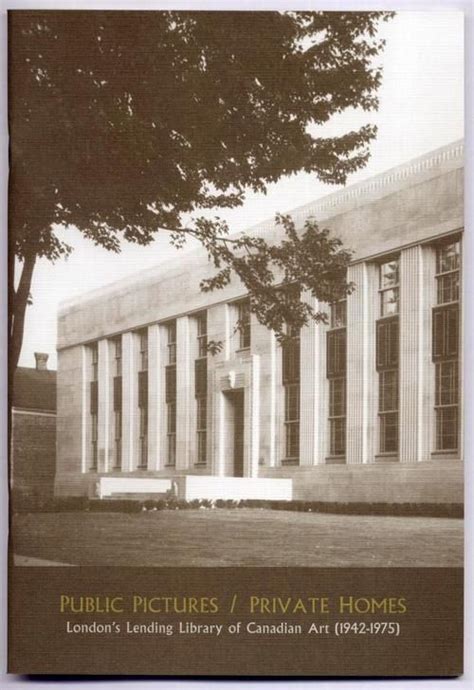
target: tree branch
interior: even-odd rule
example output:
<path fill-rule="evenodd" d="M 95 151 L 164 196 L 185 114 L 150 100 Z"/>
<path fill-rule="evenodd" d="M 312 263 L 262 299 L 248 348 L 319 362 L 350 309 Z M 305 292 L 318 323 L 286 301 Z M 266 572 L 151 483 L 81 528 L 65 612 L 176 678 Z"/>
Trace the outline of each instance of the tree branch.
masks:
<path fill-rule="evenodd" d="M 169 232 L 181 232 L 189 234 L 195 237 L 200 241 L 200 233 L 196 229 L 190 228 L 186 228 L 180 227 L 172 228 L 161 226 L 157 229 Z M 232 244 L 236 244 L 240 242 L 240 239 L 234 239 L 223 236 L 217 236 L 213 239 L 220 241 Z"/>

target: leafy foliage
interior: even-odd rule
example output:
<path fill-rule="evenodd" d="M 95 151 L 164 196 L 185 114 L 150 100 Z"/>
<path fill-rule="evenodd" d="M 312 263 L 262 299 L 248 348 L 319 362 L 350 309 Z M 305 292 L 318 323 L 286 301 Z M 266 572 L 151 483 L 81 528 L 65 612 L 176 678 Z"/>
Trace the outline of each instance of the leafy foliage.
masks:
<path fill-rule="evenodd" d="M 204 289 L 220 287 L 236 272 L 250 292 L 252 308 L 260 320 L 279 331 L 289 315 L 302 323 L 309 316 L 320 318 L 273 288 L 271 282 L 302 285 L 323 300 L 334 300 L 347 257 L 337 243 L 310 221 L 300 237 L 288 218 L 280 218 L 286 237 L 278 247 L 254 237 L 231 241 L 225 223 L 198 215 L 209 209 L 230 208 L 242 204 L 247 189 L 264 192 L 268 184 L 299 171 L 307 171 L 326 183 L 339 184 L 366 164 L 376 129 L 370 124 L 336 138 L 317 137 L 318 127 L 347 108 L 376 109 L 381 70 L 372 66 L 383 45 L 377 37 L 377 26 L 391 14 L 380 12 L 186 12 L 22 11 L 10 14 L 11 248 L 27 269 L 21 290 L 12 303 L 21 321 L 36 256 L 57 260 L 71 249 L 55 232 L 55 225 L 74 225 L 95 244 L 119 252 L 122 239 L 146 246 L 160 231 L 171 232 L 170 240 L 179 247 L 188 236 L 196 237 L 206 248 L 220 272 Z"/>
<path fill-rule="evenodd" d="M 283 227 L 284 239 L 278 244 L 269 244 L 264 238 L 245 235 L 221 246 L 215 240 L 211 232 L 207 232 L 203 243 L 219 271 L 212 278 L 201 281 L 201 290 L 208 291 L 223 288 L 230 282 L 233 274 L 237 274 L 249 293 L 251 309 L 256 315 L 260 323 L 275 331 L 281 344 L 289 338 L 288 334 L 298 330 L 310 320 L 327 323 L 327 313 L 323 310 L 315 309 L 309 299 L 301 299 L 301 292 L 305 291 L 319 302 L 330 303 L 343 298 L 352 291 L 353 285 L 345 280 L 351 253 L 343 248 L 340 239 L 330 236 L 328 229 L 320 230 L 315 220 L 311 218 L 306 220 L 303 232 L 298 233 L 291 216 L 278 214 L 275 221 Z"/>

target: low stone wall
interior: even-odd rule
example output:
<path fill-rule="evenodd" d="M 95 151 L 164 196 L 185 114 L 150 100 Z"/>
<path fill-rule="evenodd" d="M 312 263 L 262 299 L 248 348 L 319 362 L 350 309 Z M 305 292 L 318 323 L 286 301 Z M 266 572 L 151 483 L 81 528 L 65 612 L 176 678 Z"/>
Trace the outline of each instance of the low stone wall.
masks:
<path fill-rule="evenodd" d="M 186 471 L 170 468 L 160 471 L 137 470 L 133 472 L 121 472 L 113 471 L 106 473 L 87 472 L 83 473 L 79 472 L 57 473 L 54 484 L 54 494 L 59 497 L 72 496 L 84 496 L 95 497 L 97 493 L 97 485 L 102 478 L 123 480 L 128 479 L 139 480 L 153 478 L 162 479 L 173 478 L 184 474 L 189 475 L 201 475 L 206 473 L 206 467 L 195 467 Z"/>
<path fill-rule="evenodd" d="M 189 501 L 196 500 L 233 500 L 292 501 L 292 480 L 282 478 L 252 478 L 205 476 L 194 476 L 188 475 L 177 479 L 178 491 L 178 499 Z"/>
<path fill-rule="evenodd" d="M 260 467 L 260 476 L 271 477 L 287 477 L 293 479 L 293 500 L 338 502 L 345 503 L 359 502 L 382 503 L 463 503 L 463 463 L 458 460 L 439 460 L 413 464 L 402 464 L 398 463 L 349 465 L 322 465 L 303 467 L 284 467 L 272 468 Z"/>
<path fill-rule="evenodd" d="M 99 498 L 109 497 L 115 494 L 127 493 L 142 494 L 165 494 L 171 490 L 172 479 L 145 477 L 141 478 L 135 477 L 107 477 L 101 476 L 97 483 L 97 493 Z"/>

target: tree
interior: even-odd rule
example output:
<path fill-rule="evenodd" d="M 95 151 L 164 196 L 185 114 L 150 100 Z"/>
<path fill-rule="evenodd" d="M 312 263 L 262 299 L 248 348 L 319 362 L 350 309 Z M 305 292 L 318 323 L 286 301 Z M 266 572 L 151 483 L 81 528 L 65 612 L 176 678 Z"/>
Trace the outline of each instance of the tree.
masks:
<path fill-rule="evenodd" d="M 71 12 L 22 11 L 10 13 L 10 122 L 11 146 L 9 306 L 10 358 L 12 371 L 17 366 L 35 262 L 42 256 L 54 261 L 72 250 L 56 231 L 57 226 L 74 225 L 95 244 L 119 252 L 122 239 L 146 245 L 161 231 L 170 231 L 170 240 L 179 246 L 190 235 L 201 241 L 218 270 L 215 278 L 202 285 L 203 289 L 219 289 L 236 273 L 250 293 L 252 311 L 283 340 L 285 323 L 299 327 L 310 318 L 326 318 L 300 302 L 296 290 L 275 290 L 275 285 L 296 285 L 327 302 L 351 289 L 344 281 L 349 254 L 312 220 L 297 234 L 290 218 L 280 217 L 286 238 L 276 247 L 257 237 L 231 238 L 226 223 L 200 215 L 206 210 L 242 205 L 246 189 L 264 192 L 268 183 L 303 170 L 328 183 L 344 183 L 348 174 L 366 165 L 375 129 L 371 124 L 333 139 L 318 136 L 317 127 L 347 108 L 376 109 L 381 72 L 371 64 L 384 45 L 377 37 L 378 23 L 391 15 L 383 12 Z M 15 291 L 14 256 L 22 267 Z"/>

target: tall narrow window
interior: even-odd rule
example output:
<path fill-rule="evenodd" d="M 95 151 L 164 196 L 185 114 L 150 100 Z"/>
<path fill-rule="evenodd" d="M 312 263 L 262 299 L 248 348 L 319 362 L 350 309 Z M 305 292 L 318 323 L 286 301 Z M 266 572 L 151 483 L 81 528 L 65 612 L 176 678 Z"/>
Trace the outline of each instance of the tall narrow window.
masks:
<path fill-rule="evenodd" d="M 207 358 L 207 312 L 202 312 L 196 316 L 197 332 L 198 358 Z"/>
<path fill-rule="evenodd" d="M 177 356 L 176 321 L 174 320 L 166 324 L 167 350 L 167 362 L 165 370 L 165 392 L 166 414 L 167 441 L 166 456 L 166 465 L 171 466 L 176 466 L 176 401 L 177 397 L 176 384 L 176 360 Z"/>
<path fill-rule="evenodd" d="M 145 329 L 139 332 L 139 361 L 138 384 L 139 429 L 139 454 L 138 469 L 146 469 L 148 458 L 148 331 Z"/>
<path fill-rule="evenodd" d="M 114 368 L 113 391 L 114 430 L 114 470 L 121 469 L 122 457 L 122 340 L 120 335 L 113 340 L 114 356 Z"/>
<path fill-rule="evenodd" d="M 436 450 L 447 451 L 457 451 L 459 443 L 458 437 L 459 421 L 459 284 L 460 262 L 460 241 L 454 241 L 437 247 L 436 258 L 437 304 L 433 311 L 433 339 L 432 352 L 435 365 L 435 404 L 436 426 Z"/>
<path fill-rule="evenodd" d="M 196 316 L 197 334 L 197 357 L 195 360 L 195 389 L 196 411 L 196 421 L 197 447 L 196 464 L 201 465 L 205 465 L 207 461 L 206 451 L 207 445 L 207 313 L 203 312 Z"/>
<path fill-rule="evenodd" d="M 169 365 L 176 364 L 177 349 L 176 326 L 176 321 L 173 321 L 166 325 L 167 337 L 167 351 L 168 353 L 167 362 Z"/>
<path fill-rule="evenodd" d="M 379 393 L 378 404 L 380 452 L 390 454 L 398 454 L 399 442 L 399 322 L 398 318 L 399 306 L 399 259 L 393 259 L 380 265 L 380 318 L 376 325 L 376 364 L 379 375 Z"/>
<path fill-rule="evenodd" d="M 98 467 L 98 346 L 95 342 L 90 348 L 91 359 L 90 384 L 90 420 L 91 442 L 91 447 L 89 469 L 92 471 L 96 471 Z"/>
<path fill-rule="evenodd" d="M 284 389 L 284 414 L 285 436 L 285 451 L 283 461 L 284 464 L 296 464 L 299 462 L 300 448 L 300 333 L 299 329 L 289 329 L 288 334 L 291 338 L 282 345 L 282 381 Z"/>
<path fill-rule="evenodd" d="M 251 332 L 250 309 L 250 299 L 244 299 L 237 303 L 237 327 L 239 334 L 239 349 L 248 349 L 251 345 Z"/>
<path fill-rule="evenodd" d="M 330 329 L 327 334 L 327 377 L 329 381 L 329 450 L 330 456 L 339 457 L 344 456 L 346 451 L 346 309 L 346 300 L 341 300 L 331 305 L 330 320 Z"/>
<path fill-rule="evenodd" d="M 399 308 L 399 263 L 398 259 L 394 259 L 380 265 L 380 289 L 381 311 L 381 317 L 389 316 L 398 314 Z"/>

